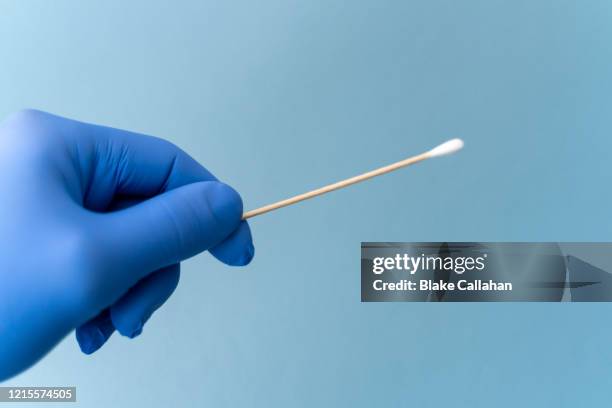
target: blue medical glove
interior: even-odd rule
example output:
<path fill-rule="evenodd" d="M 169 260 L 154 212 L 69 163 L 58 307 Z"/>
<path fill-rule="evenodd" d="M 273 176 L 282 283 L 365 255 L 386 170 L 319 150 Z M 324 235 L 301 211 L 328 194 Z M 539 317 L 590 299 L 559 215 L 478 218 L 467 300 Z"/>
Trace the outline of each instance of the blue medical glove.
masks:
<path fill-rule="evenodd" d="M 38 111 L 25 110 L 12 116 L 0 125 L 0 378 L 5 379 L 31 366 L 75 327 L 80 348 L 87 354 L 97 350 L 115 330 L 128 337 L 138 336 L 148 318 L 173 292 L 179 280 L 179 262 L 205 250 L 228 265 L 245 265 L 253 258 L 254 250 L 248 225 L 241 220 L 242 204 L 239 195 L 232 189 L 219 181 L 187 154 L 167 141 L 120 130 L 77 122 Z"/>

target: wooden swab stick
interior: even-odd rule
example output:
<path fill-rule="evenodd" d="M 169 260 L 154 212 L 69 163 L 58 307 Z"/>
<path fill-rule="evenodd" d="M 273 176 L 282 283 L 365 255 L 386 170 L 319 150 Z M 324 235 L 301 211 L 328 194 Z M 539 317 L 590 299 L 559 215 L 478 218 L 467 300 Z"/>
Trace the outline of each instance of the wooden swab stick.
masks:
<path fill-rule="evenodd" d="M 445 155 L 451 154 L 459 150 L 464 146 L 464 142 L 460 139 L 455 138 L 444 143 L 426 152 L 362 174 L 310 191 L 299 195 L 267 205 L 244 213 L 242 219 L 244 220 L 287 206 L 339 189 L 373 178 L 428 159 Z"/>

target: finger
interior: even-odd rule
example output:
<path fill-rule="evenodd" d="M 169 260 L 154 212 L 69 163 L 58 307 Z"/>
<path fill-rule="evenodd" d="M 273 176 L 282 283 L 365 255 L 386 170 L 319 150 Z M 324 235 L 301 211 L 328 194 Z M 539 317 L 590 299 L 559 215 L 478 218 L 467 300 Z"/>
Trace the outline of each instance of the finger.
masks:
<path fill-rule="evenodd" d="M 76 329 L 76 338 L 82 352 L 86 354 L 91 354 L 99 349 L 111 336 L 115 329 L 112 322 L 109 309 L 105 309 L 98 315 Z"/>
<path fill-rule="evenodd" d="M 186 153 L 174 145 L 164 140 L 149 136 L 141 135 L 114 129 L 108 129 L 104 132 L 105 142 L 99 142 L 104 146 L 98 154 L 96 163 L 94 168 L 90 170 L 87 187 L 83 199 L 84 207 L 100 211 L 104 210 L 118 197 L 132 197 L 147 198 L 193 182 L 206 181 L 216 181 L 215 177 Z"/>
<path fill-rule="evenodd" d="M 217 180 L 212 174 L 186 153 L 176 146 L 162 139 L 108 127 L 89 124 L 61 118 L 70 125 L 63 126 L 62 133 L 68 136 L 76 146 L 75 153 L 75 161 L 79 166 L 79 174 L 82 180 L 85 207 L 99 211 L 115 210 L 135 203 L 149 197 L 195 182 Z M 211 251 L 219 260 L 231 265 L 243 265 L 249 263 L 254 253 L 248 226 L 243 223 L 242 229 L 217 249 Z M 55 116 L 41 112 L 42 115 Z"/>
<path fill-rule="evenodd" d="M 214 247 L 210 248 L 209 252 L 220 261 L 231 266 L 243 266 L 248 264 L 253 259 L 255 250 L 252 241 L 251 231 L 247 222 L 246 221 L 242 221 L 237 229 L 226 239 Z"/>
<path fill-rule="evenodd" d="M 78 186 L 80 196 L 86 208 L 103 212 L 118 195 L 141 197 L 146 198 L 186 184 L 202 181 L 216 181 L 212 174 L 186 153 L 171 143 L 159 138 L 108 127 L 85 123 L 37 111 L 36 116 L 38 123 L 49 124 L 48 129 L 56 135 L 69 141 L 67 152 L 75 165 L 72 174 L 66 174 L 65 181 L 71 183 L 69 187 Z"/>
<path fill-rule="evenodd" d="M 244 266 L 250 263 L 254 255 L 255 250 L 253 245 L 251 232 L 247 221 L 242 221 L 237 229 L 226 239 L 217 245 L 208 250 L 215 258 L 224 263 L 231 266 Z M 128 199 L 122 199 L 115 202 L 111 205 L 111 211 L 127 208 L 142 202 L 142 200 Z"/>
<path fill-rule="evenodd" d="M 98 152 L 97 169 L 88 177 L 90 181 L 88 187 L 87 206 L 105 210 L 109 205 L 113 210 L 135 204 L 144 198 L 195 182 L 217 180 L 214 176 L 181 149 L 161 139 L 118 129 L 75 122 L 82 127 L 88 127 L 91 141 L 82 149 L 87 151 L 92 144 L 107 146 Z M 240 231 L 234 234 L 218 248 L 214 248 L 211 252 L 220 261 L 230 265 L 238 266 L 248 264 L 253 257 L 254 251 L 250 232 L 247 222 L 242 222 Z M 83 137 L 74 139 L 82 144 Z M 117 166 L 121 166 L 121 171 L 116 171 Z M 120 160 L 115 156 L 120 156 Z"/>
<path fill-rule="evenodd" d="M 242 212 L 242 202 L 239 195 L 227 185 L 217 182 L 201 182 L 187 185 L 167 192 L 120 211 L 103 214 L 92 214 L 94 225 L 98 227 L 96 231 L 102 253 L 108 254 L 106 260 L 111 267 L 104 270 L 104 279 L 121 292 L 114 295 L 120 295 L 149 273 L 159 269 L 179 262 L 216 245 L 228 237 L 240 224 Z"/>
<path fill-rule="evenodd" d="M 82 352 L 86 354 L 91 354 L 101 348 L 117 329 L 121 334 L 132 338 L 140 334 L 143 326 L 151 316 L 170 296 L 178 285 L 180 273 L 180 265 L 176 264 L 155 272 L 141 280 L 116 303 L 102 312 L 97 316 L 76 329 L 76 338 Z"/>
<path fill-rule="evenodd" d="M 155 311 L 168 299 L 178 285 L 180 274 L 180 268 L 179 264 L 175 264 L 157 271 L 145 277 L 134 286 L 120 299 L 110 308 L 110 313 L 113 325 L 120 334 L 132 338 L 138 336 L 142 331 L 144 325 Z"/>

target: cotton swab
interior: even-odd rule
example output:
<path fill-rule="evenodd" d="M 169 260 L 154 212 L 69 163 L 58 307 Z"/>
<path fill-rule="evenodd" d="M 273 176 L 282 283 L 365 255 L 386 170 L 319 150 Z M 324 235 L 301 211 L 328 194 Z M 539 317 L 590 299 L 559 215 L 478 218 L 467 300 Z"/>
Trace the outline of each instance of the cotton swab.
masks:
<path fill-rule="evenodd" d="M 455 138 L 444 143 L 426 152 L 362 174 L 310 191 L 299 195 L 267 205 L 244 213 L 242 219 L 244 220 L 287 206 L 339 189 L 400 169 L 425 160 L 454 153 L 463 148 L 464 143 L 461 139 Z"/>

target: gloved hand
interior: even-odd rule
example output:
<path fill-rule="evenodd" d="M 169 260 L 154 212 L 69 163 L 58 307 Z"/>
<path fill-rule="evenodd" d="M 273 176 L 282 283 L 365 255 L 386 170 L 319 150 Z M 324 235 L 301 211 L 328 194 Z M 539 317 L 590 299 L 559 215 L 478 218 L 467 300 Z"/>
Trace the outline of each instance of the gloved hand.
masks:
<path fill-rule="evenodd" d="M 77 122 L 38 111 L 25 110 L 14 115 L 0 125 L 0 339 L 0 380 L 5 379 L 32 365 L 74 328 L 82 350 L 87 354 L 97 350 L 115 330 L 128 337 L 137 336 L 151 315 L 173 292 L 179 280 L 179 262 L 205 250 L 228 265 L 247 265 L 253 257 L 254 250 L 248 225 L 241 220 L 242 204 L 238 194 L 215 177 L 179 148 L 164 140 L 115 129 Z"/>

